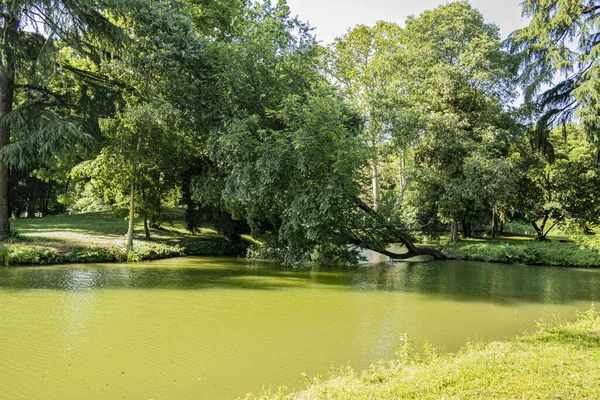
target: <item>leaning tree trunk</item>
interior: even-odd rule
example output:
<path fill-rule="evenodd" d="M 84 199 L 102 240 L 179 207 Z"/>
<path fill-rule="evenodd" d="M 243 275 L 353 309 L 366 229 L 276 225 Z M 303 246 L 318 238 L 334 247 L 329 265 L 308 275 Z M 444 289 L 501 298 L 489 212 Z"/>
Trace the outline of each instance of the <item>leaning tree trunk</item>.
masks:
<path fill-rule="evenodd" d="M 15 56 L 10 41 L 16 37 L 18 22 L 16 18 L 10 16 L 10 10 L 5 9 L 6 6 L 2 6 L 5 35 L 2 39 L 2 56 L 0 62 L 0 120 L 10 113 L 13 108 L 15 77 Z M 9 175 L 8 166 L 4 160 L 0 157 L 0 238 L 6 237 L 10 234 L 9 211 Z M 9 124 L 3 122 L 0 126 L 0 151 L 10 143 L 11 128 Z"/>
<path fill-rule="evenodd" d="M 402 254 L 389 251 L 384 248 L 378 248 L 374 246 L 370 246 L 357 239 L 352 244 L 368 249 L 387 256 L 393 259 L 400 259 L 402 260 L 424 255 L 428 255 L 439 260 L 447 260 L 448 256 L 444 254 L 432 247 L 417 247 L 407 235 L 407 234 L 391 223 L 360 199 L 355 197 L 355 203 L 357 207 L 371 216 L 376 219 L 380 226 L 394 236 L 396 240 L 406 246 L 407 252 Z"/>

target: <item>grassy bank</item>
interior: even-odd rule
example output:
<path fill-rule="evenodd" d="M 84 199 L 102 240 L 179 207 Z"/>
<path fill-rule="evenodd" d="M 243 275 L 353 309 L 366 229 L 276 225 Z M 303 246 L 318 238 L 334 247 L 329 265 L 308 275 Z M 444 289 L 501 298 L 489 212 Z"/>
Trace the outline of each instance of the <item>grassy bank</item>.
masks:
<path fill-rule="evenodd" d="M 128 228 L 126 219 L 114 217 L 111 213 L 95 213 L 66 216 L 54 216 L 31 219 L 20 219 L 12 222 L 11 227 L 16 233 L 15 237 L 4 243 L 0 249 L 0 261 L 4 264 L 14 265 L 71 263 L 76 262 L 97 262 L 140 261 L 188 255 L 229 255 L 234 256 L 242 254 L 245 249 L 243 245 L 231 243 L 210 229 L 203 229 L 199 234 L 193 235 L 186 231 L 183 211 L 175 211 L 167 214 L 167 220 L 160 229 L 151 229 L 151 241 L 145 238 L 142 219 L 137 219 L 135 224 L 134 251 L 128 255 L 125 250 L 125 236 Z"/>
<path fill-rule="evenodd" d="M 521 399 L 575 398 L 586 399 L 600 398 L 600 318 L 597 313 L 590 311 L 581 316 L 577 322 L 553 328 L 541 329 L 538 333 L 524 336 L 509 341 L 469 345 L 457 354 L 439 354 L 427 348 L 423 354 L 418 354 L 408 345 L 399 352 L 396 360 L 376 365 L 362 373 L 344 368 L 323 381 L 314 379 L 303 392 L 290 393 L 284 388 L 277 393 L 267 393 L 260 395 L 248 395 L 248 399 L 460 399 L 486 398 Z"/>
<path fill-rule="evenodd" d="M 522 237 L 505 237 L 493 240 L 485 239 L 470 239 L 461 241 L 453 245 L 438 245 L 439 250 L 445 253 L 461 259 L 476 261 L 497 262 L 514 264 L 537 265 L 558 266 L 588 268 L 600 268 L 600 252 L 585 247 L 580 244 L 566 238 L 554 238 L 547 242 L 535 242 L 532 237 Z"/>

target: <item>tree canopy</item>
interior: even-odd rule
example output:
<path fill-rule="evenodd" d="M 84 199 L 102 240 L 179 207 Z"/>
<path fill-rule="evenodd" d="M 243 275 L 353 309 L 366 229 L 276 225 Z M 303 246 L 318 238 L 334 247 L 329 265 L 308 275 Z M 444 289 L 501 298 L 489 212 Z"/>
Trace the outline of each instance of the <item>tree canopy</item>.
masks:
<path fill-rule="evenodd" d="M 443 253 L 415 243 L 450 230 L 450 242 L 473 234 L 475 229 L 494 238 L 511 217 L 531 223 L 541 239 L 558 223 L 587 227 L 598 222 L 597 187 L 598 124 L 597 91 L 598 7 L 594 1 L 532 0 L 523 2 L 523 12 L 532 22 L 502 43 L 496 26 L 485 21 L 481 13 L 466 1 L 455 1 L 409 18 L 404 26 L 385 21 L 350 29 L 325 48 L 318 43 L 309 24 L 292 15 L 285 1 L 203 0 L 9 1 L 2 4 L 0 60 L 0 237 L 9 235 L 9 217 L 107 207 L 126 212 L 130 223 L 128 249 L 133 247 L 133 218 L 142 215 L 148 239 L 151 226 L 160 227 L 160 215 L 166 206 L 185 207 L 189 231 L 209 225 L 231 241 L 239 242 L 242 235 L 251 235 L 256 243 L 249 251 L 253 257 L 279 258 L 290 264 L 313 262 L 346 264 L 359 260 L 362 249 L 370 249 L 400 260 L 425 254 L 444 259 Z M 516 107 L 519 86 L 525 91 L 525 104 Z M 390 244 L 401 244 L 402 251 L 390 251 Z"/>

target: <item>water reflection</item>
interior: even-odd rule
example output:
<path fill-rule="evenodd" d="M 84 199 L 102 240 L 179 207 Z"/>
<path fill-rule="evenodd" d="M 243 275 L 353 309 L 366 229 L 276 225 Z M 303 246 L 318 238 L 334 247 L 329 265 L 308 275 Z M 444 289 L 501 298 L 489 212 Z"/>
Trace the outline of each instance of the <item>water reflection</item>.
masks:
<path fill-rule="evenodd" d="M 351 271 L 341 270 L 328 270 L 300 272 L 286 269 L 276 264 L 251 265 L 239 260 L 192 258 L 133 265 L 100 265 L 5 269 L 0 269 L 0 289 L 20 290 L 45 289 L 64 291 L 82 291 L 94 289 L 170 289 L 193 290 L 228 289 L 261 290 L 279 290 L 309 287 L 313 285 L 327 286 L 334 290 L 345 290 L 361 292 L 385 291 L 417 293 L 463 301 L 557 303 L 584 301 L 595 302 L 599 297 L 600 271 L 518 266 L 460 261 L 432 262 L 423 264 L 380 264 Z"/>

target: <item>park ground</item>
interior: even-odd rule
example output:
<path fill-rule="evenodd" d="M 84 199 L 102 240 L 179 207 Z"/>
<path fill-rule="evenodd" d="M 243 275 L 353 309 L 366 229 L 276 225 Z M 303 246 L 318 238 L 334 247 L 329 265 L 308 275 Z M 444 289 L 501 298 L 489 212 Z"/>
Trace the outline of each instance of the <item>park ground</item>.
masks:
<path fill-rule="evenodd" d="M 194 234 L 189 233 L 185 227 L 184 214 L 182 210 L 174 209 L 164 214 L 160 229 L 150 229 L 151 239 L 147 240 L 144 233 L 143 220 L 139 218 L 135 220 L 134 251 L 128 255 L 125 248 L 125 238 L 128 227 L 127 219 L 115 217 L 111 212 L 94 213 L 26 219 L 18 219 L 11 222 L 11 228 L 14 232 L 13 237 L 4 243 L 0 256 L 5 265 L 25 265 L 65 263 L 139 261 L 190 255 L 220 255 L 237 256 L 242 254 L 245 249 L 227 240 L 213 230 L 206 228 Z"/>
<path fill-rule="evenodd" d="M 134 251 L 128 255 L 125 250 L 125 237 L 127 230 L 127 220 L 116 216 L 109 212 L 69 215 L 27 219 L 12 220 L 13 237 L 0 246 L 0 260 L 5 265 L 24 265 L 93 262 L 139 261 L 191 255 L 230 256 L 244 256 L 245 244 L 231 242 L 209 228 L 204 228 L 193 234 L 186 230 L 183 209 L 172 209 L 162 215 L 161 229 L 151 229 L 151 240 L 145 238 L 142 218 L 137 219 L 135 224 Z M 443 252 L 459 259 L 516 264 L 558 266 L 582 268 L 600 268 L 599 240 L 592 236 L 551 236 L 549 241 L 534 241 L 532 232 L 523 232 L 523 226 L 516 225 L 521 232 L 507 234 L 494 240 L 481 236 L 460 241 L 450 246 L 443 237 L 432 244 Z"/>

